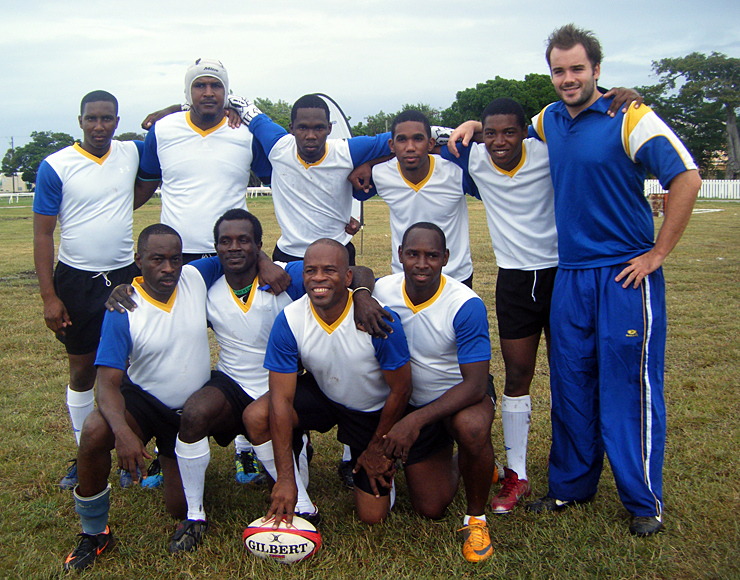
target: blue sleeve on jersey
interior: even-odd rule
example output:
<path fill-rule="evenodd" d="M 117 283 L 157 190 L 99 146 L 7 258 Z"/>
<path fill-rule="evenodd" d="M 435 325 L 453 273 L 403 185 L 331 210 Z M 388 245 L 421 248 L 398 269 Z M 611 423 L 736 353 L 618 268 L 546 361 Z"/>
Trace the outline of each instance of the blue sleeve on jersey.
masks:
<path fill-rule="evenodd" d="M 139 158 L 141 160 L 143 156 L 144 146 L 144 141 L 134 140 L 133 141 L 133 142 L 136 146 Z"/>
<path fill-rule="evenodd" d="M 471 146 L 462 146 L 462 142 L 458 142 L 456 147 L 461 157 L 455 157 L 449 150 L 447 146 L 441 147 L 440 154 L 442 158 L 455 164 L 462 168 L 464 174 L 463 181 L 463 188 L 464 192 L 480 200 L 480 195 L 477 187 L 474 181 L 471 177 L 468 170 L 469 164 Z"/>
<path fill-rule="evenodd" d="M 528 128 L 528 133 L 527 137 L 530 138 L 535 138 L 539 140 L 540 141 L 542 141 L 542 137 L 539 135 L 535 129 L 533 124 L 530 124 Z M 544 111 L 543 113 L 540 114 L 544 114 Z"/>
<path fill-rule="evenodd" d="M 101 332 L 101 336 L 95 362 L 95 366 L 104 366 L 125 371 L 128 358 L 132 349 L 132 343 L 130 334 L 128 313 L 122 313 L 115 311 L 105 311 Z"/>
<path fill-rule="evenodd" d="M 386 323 L 391 326 L 392 332 L 388 334 L 386 339 L 372 337 L 372 342 L 375 349 L 375 355 L 382 370 L 395 370 L 401 367 L 410 360 L 410 356 L 405 333 L 398 314 L 389 308 L 385 308 L 393 315 L 394 322 L 390 323 L 386 319 Z"/>
<path fill-rule="evenodd" d="M 150 129 L 145 139 L 143 150 L 140 156 L 139 171 L 137 177 L 142 180 L 147 181 L 153 181 L 161 179 L 161 168 L 157 152 L 156 129 L 156 122 Z"/>
<path fill-rule="evenodd" d="M 372 183 L 369 191 L 367 193 L 363 190 L 359 190 L 353 189 L 353 197 L 360 201 L 365 201 L 369 199 L 378 194 L 374 183 Z"/>
<path fill-rule="evenodd" d="M 483 302 L 479 297 L 468 299 L 458 311 L 453 320 L 453 326 L 455 331 L 459 364 L 463 364 L 491 360 L 491 347 L 486 309 Z"/>
<path fill-rule="evenodd" d="M 303 284 L 303 260 L 288 263 L 285 268 L 285 271 L 291 276 L 291 283 L 287 290 L 288 294 L 294 301 L 305 295 L 305 288 Z"/>
<path fill-rule="evenodd" d="M 270 183 L 272 168 L 266 153 L 260 143 L 256 138 L 252 140 L 252 153 L 253 157 L 251 165 L 251 169 L 263 183 Z"/>
<path fill-rule="evenodd" d="M 683 160 L 671 143 L 666 137 L 659 135 L 649 140 L 640 147 L 634 158 L 641 163 L 652 173 L 657 176 L 663 188 L 667 190 L 672 179 L 681 173 L 688 170 Z"/>
<path fill-rule="evenodd" d="M 40 165 L 37 174 L 35 193 L 33 203 L 33 211 L 38 214 L 45 215 L 54 216 L 58 215 L 62 199 L 62 182 L 57 173 L 45 159 Z"/>
<path fill-rule="evenodd" d="M 276 143 L 287 134 L 284 128 L 274 122 L 266 114 L 262 114 L 257 116 L 249 123 L 249 129 L 258 141 L 266 154 L 268 156 Z"/>
<path fill-rule="evenodd" d="M 218 257 L 215 256 L 192 261 L 188 265 L 195 267 L 201 275 L 205 283 L 206 288 L 210 289 L 213 284 L 222 276 L 224 275 L 224 270 Z"/>
<path fill-rule="evenodd" d="M 351 138 L 347 140 L 354 168 L 363 163 L 377 158 L 383 156 L 391 155 L 390 147 L 388 143 L 391 138 L 391 132 L 386 132 L 373 137 L 365 136 L 360 136 Z"/>
<path fill-rule="evenodd" d="M 271 331 L 266 350 L 264 364 L 264 368 L 276 372 L 288 374 L 293 373 L 298 371 L 298 357 L 297 344 L 294 336 L 289 326 L 283 311 L 276 318 Z"/>

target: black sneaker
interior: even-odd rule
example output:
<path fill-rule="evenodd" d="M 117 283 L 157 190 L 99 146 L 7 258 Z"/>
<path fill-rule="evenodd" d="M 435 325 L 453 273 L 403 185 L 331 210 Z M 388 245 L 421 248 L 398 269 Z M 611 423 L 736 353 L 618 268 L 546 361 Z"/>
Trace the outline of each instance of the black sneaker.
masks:
<path fill-rule="evenodd" d="M 301 513 L 299 512 L 295 512 L 295 515 L 307 521 L 313 525 L 314 525 L 317 529 L 321 521 L 321 517 L 318 509 L 314 504 L 315 511 L 312 513 L 305 512 Z"/>
<path fill-rule="evenodd" d="M 201 520 L 191 520 L 187 519 L 180 523 L 180 524 L 171 538 L 168 545 L 168 551 L 173 554 L 181 552 L 189 552 L 195 550 L 202 540 L 208 528 L 208 522 Z"/>
<path fill-rule="evenodd" d="M 70 462 L 70 466 L 65 476 L 60 480 L 59 487 L 60 490 L 65 491 L 74 489 L 78 482 L 77 469 L 77 460 L 73 458 Z"/>
<path fill-rule="evenodd" d="M 527 510 L 533 513 L 538 513 L 555 512 L 560 511 L 570 506 L 583 504 L 592 501 L 593 497 L 582 500 L 567 500 L 565 501 L 556 499 L 549 496 L 545 496 L 530 503 L 525 506 Z"/>
<path fill-rule="evenodd" d="M 340 478 L 345 486 L 349 489 L 354 489 L 353 471 L 353 467 L 351 461 L 340 461 L 338 465 L 337 471 Z"/>
<path fill-rule="evenodd" d="M 663 530 L 662 517 L 658 516 L 648 516 L 646 517 L 633 517 L 629 528 L 630 534 L 640 537 L 645 537 L 653 535 Z"/>
<path fill-rule="evenodd" d="M 66 559 L 63 565 L 64 571 L 77 570 L 83 570 L 93 565 L 96 557 L 115 546 L 116 540 L 107 526 L 105 532 L 95 535 L 91 535 L 83 533 L 79 535 L 81 538 L 77 546 L 73 551 Z"/>

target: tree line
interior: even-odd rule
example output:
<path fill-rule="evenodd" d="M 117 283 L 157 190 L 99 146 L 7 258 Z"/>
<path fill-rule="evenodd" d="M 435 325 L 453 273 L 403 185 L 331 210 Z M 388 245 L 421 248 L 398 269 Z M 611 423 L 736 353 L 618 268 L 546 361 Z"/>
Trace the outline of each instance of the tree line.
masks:
<path fill-rule="evenodd" d="M 737 114 L 740 107 L 740 59 L 713 52 L 709 56 L 696 52 L 683 57 L 662 59 L 651 64 L 658 79 L 657 84 L 637 88 L 647 104 L 670 125 L 690 151 L 704 177 L 724 177 L 717 172 L 717 165 L 725 162 L 724 178 L 740 179 L 740 139 L 738 135 Z M 532 73 L 519 80 L 496 78 L 458 92 L 452 104 L 447 109 L 438 109 L 426 103 L 404 104 L 399 111 L 387 113 L 382 110 L 351 126 L 355 135 L 374 135 L 387 131 L 396 115 L 404 110 L 416 109 L 426 114 L 432 124 L 454 127 L 469 119 L 477 119 L 489 101 L 502 97 L 514 98 L 523 106 L 527 118 L 534 117 L 544 106 L 558 99 L 548 75 Z M 2 172 L 9 176 L 19 171 L 24 181 L 33 185 L 39 164 L 48 155 L 75 142 L 72 136 L 62 133 L 42 131 L 31 133 L 31 142 L 24 146 L 8 150 L 2 161 Z M 285 101 L 258 98 L 254 101 L 260 109 L 287 130 L 292 104 Z M 145 135 L 129 132 L 115 136 L 120 140 L 143 139 Z"/>

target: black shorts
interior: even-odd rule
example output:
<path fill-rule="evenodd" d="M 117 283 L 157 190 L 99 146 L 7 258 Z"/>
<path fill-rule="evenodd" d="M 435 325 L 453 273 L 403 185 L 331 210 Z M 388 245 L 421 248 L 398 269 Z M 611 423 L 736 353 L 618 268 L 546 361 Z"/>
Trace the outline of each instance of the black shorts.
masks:
<path fill-rule="evenodd" d="M 243 410 L 255 400 L 243 390 L 241 386 L 228 375 L 218 370 L 211 370 L 211 377 L 204 386 L 212 386 L 221 391 L 231 407 L 236 426 L 232 431 L 227 432 L 225 431 L 212 433 L 214 440 L 222 447 L 227 447 L 237 435 L 247 436 L 247 432 L 242 419 Z"/>
<path fill-rule="evenodd" d="M 272 256 L 272 261 L 287 262 L 287 263 L 302 260 L 303 258 L 290 255 L 282 251 L 276 244 Z M 356 265 L 355 260 L 356 251 L 352 242 L 348 242 L 345 246 L 347 248 L 349 256 L 349 265 L 352 266 Z"/>
<path fill-rule="evenodd" d="M 349 446 L 352 454 L 352 466 L 354 467 L 358 457 L 365 451 L 377 428 L 382 411 L 363 412 L 351 409 L 329 399 L 321 390 L 311 375 L 307 373 L 300 376 L 294 400 L 294 407 L 299 419 L 298 430 L 314 430 L 324 433 L 337 426 L 337 438 L 340 442 Z M 441 422 L 423 427 L 419 437 L 410 450 L 407 465 L 422 461 L 453 442 Z M 354 475 L 355 486 L 367 493 L 373 494 L 369 479 L 363 469 Z M 383 488 L 379 488 L 380 495 L 387 495 L 390 490 Z M 404 414 L 412 412 L 416 409 L 409 406 Z"/>
<path fill-rule="evenodd" d="M 176 439 L 180 428 L 181 410 L 172 410 L 158 399 L 130 381 L 125 373 L 121 385 L 121 392 L 125 401 L 126 410 L 131 414 L 143 433 L 145 444 L 154 436 L 159 454 L 169 458 L 175 459 L 175 449 Z"/>
<path fill-rule="evenodd" d="M 182 264 L 184 265 L 188 264 L 193 261 L 204 258 L 213 257 L 217 255 L 214 251 L 210 253 L 182 253 L 183 260 L 182 258 Z"/>
<path fill-rule="evenodd" d="M 105 272 L 93 272 L 80 270 L 59 262 L 54 271 L 54 289 L 57 296 L 64 304 L 72 324 L 65 329 L 64 335 L 57 333 L 56 338 L 64 344 L 68 355 L 83 355 L 95 352 L 99 343 L 102 324 L 105 312 L 105 302 L 117 285 L 132 282 L 133 278 L 141 274 L 135 263 L 122 268 Z"/>
<path fill-rule="evenodd" d="M 499 268 L 496 289 L 496 311 L 500 338 L 506 340 L 522 339 L 542 332 L 543 328 L 549 329 L 549 323 L 551 299 L 554 281 L 557 268 L 553 267 L 545 269 L 532 271 Z"/>

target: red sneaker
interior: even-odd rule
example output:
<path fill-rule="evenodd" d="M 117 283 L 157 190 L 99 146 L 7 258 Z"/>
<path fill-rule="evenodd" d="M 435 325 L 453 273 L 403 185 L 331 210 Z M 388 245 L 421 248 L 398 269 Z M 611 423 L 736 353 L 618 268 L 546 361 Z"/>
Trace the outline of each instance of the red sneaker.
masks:
<path fill-rule="evenodd" d="M 528 480 L 520 480 L 517 474 L 507 468 L 505 471 L 506 476 L 502 481 L 502 487 L 496 496 L 492 499 L 491 504 L 492 510 L 498 514 L 507 514 L 515 507 L 521 498 L 528 497 L 531 493 L 531 488 Z"/>

